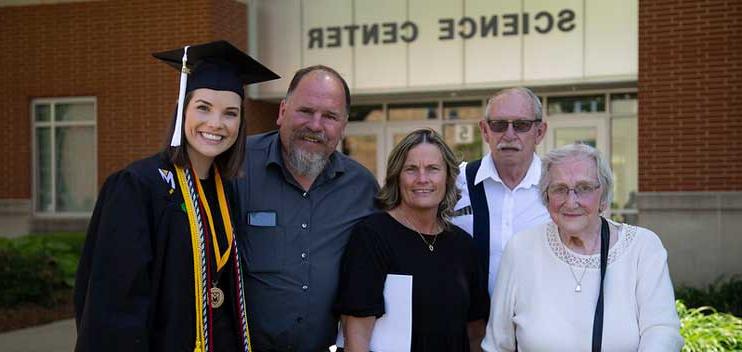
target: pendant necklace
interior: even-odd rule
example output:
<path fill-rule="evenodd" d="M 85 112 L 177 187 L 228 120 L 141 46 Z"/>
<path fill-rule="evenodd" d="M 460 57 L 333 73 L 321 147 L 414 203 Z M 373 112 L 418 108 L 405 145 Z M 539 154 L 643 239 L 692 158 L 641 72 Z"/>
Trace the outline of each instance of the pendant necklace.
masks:
<path fill-rule="evenodd" d="M 407 217 L 400 214 L 401 217 L 403 217 L 405 222 L 407 223 L 408 227 L 412 228 L 420 237 L 427 246 L 430 252 L 434 252 L 435 248 L 434 246 L 436 242 L 437 241 L 438 235 L 434 235 L 434 239 L 430 242 L 423 236 L 421 232 L 417 230 L 417 227 L 416 227 L 411 223 Z"/>
<path fill-rule="evenodd" d="M 211 307 L 215 309 L 221 307 L 221 306 L 224 302 L 224 293 L 218 286 L 217 288 L 218 281 L 213 281 L 212 283 L 212 287 L 210 290 L 210 303 Z"/>
<path fill-rule="evenodd" d="M 577 276 L 572 268 L 572 265 L 568 263 L 568 267 L 574 279 L 576 284 L 575 291 L 576 293 L 580 293 L 582 290 L 581 284 L 586 273 L 587 268 L 588 264 L 586 261 L 583 266 L 583 270 L 578 280 Z M 589 252 L 592 253 L 595 251 L 598 242 L 600 241 L 596 241 L 593 246 L 592 250 Z M 566 248 L 566 244 L 565 242 L 565 246 Z"/>

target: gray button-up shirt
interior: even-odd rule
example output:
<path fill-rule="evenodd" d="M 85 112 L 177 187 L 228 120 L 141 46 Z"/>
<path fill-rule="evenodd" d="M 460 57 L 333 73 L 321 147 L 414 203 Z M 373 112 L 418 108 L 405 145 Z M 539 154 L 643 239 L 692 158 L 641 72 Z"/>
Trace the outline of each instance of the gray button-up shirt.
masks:
<path fill-rule="evenodd" d="M 336 296 L 340 260 L 352 229 L 356 222 L 374 211 L 373 200 L 378 191 L 378 185 L 372 174 L 360 164 L 337 152 L 333 153 L 328 164 L 306 193 L 285 167 L 283 163 L 279 136 L 276 131 L 248 138 L 246 156 L 246 175 L 235 182 L 235 198 L 239 212 L 238 240 L 246 262 L 246 298 L 249 327 L 254 351 L 321 351 L 334 343 L 338 322 L 331 309 Z"/>

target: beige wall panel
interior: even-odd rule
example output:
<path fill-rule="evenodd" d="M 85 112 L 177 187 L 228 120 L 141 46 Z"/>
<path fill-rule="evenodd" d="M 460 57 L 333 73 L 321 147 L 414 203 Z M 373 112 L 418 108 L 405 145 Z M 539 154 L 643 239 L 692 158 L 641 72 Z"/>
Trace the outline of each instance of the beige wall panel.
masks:
<path fill-rule="evenodd" d="M 248 24 L 250 27 L 249 38 L 250 53 L 260 61 L 282 77 L 281 79 L 255 85 L 250 87 L 251 96 L 255 97 L 276 96 L 284 95 L 293 74 L 301 65 L 302 32 L 301 27 L 301 0 L 258 0 L 249 2 L 248 16 L 249 16 Z"/>
<path fill-rule="evenodd" d="M 590 0 L 585 2 L 585 76 L 637 75 L 638 71 L 638 5 L 636 1 Z"/>
<path fill-rule="evenodd" d="M 531 30 L 529 34 L 524 36 L 524 79 L 530 81 L 539 81 L 553 79 L 562 79 L 583 78 L 583 37 L 584 27 L 583 0 L 563 0 L 558 2 L 551 0 L 524 0 L 524 11 L 535 15 L 542 10 L 554 15 L 554 28 L 547 34 L 541 34 Z M 563 31 L 558 28 L 560 20 L 559 14 L 564 8 L 574 11 L 574 20 L 570 23 L 575 27 L 569 31 Z"/>
<path fill-rule="evenodd" d="M 475 37 L 464 41 L 465 63 L 465 84 L 508 81 L 520 81 L 522 77 L 522 41 L 519 35 L 503 35 L 501 26 L 502 14 L 519 14 L 521 10 L 521 0 L 504 0 L 500 1 L 482 0 L 465 0 L 465 15 L 477 21 L 479 32 Z M 498 25 L 497 36 L 489 36 L 482 38 L 481 33 L 481 17 L 486 16 L 488 21 L 492 15 L 497 15 Z"/>
<path fill-rule="evenodd" d="M 379 44 L 362 45 L 361 28 L 355 36 L 355 72 L 354 89 L 393 88 L 405 87 L 407 83 L 407 45 L 399 36 L 407 38 L 413 34 L 408 25 L 403 28 L 399 28 L 407 19 L 407 2 L 398 0 L 377 0 L 371 1 L 355 0 L 355 24 L 360 26 L 377 24 L 381 32 L 384 23 L 394 23 L 397 28 L 397 34 L 396 43 L 383 43 L 382 39 L 391 40 L 391 36 L 381 36 Z"/>
<path fill-rule="evenodd" d="M 719 258 L 716 254 L 720 249 L 720 240 L 714 211 L 700 210 L 685 210 L 681 211 L 641 211 L 639 215 L 640 225 L 650 228 L 659 236 L 668 252 L 668 260 L 671 278 L 675 287 L 686 285 L 697 286 L 702 285 L 717 275 L 716 273 L 719 266 Z M 702 239 L 698 234 L 703 234 Z"/>
<path fill-rule="evenodd" d="M 655 231 L 660 237 L 668 252 L 671 276 L 676 287 L 685 285 L 697 287 L 704 287 L 721 276 L 742 275 L 742 262 L 739 258 L 742 251 L 742 238 L 740 230 L 742 226 L 742 192 L 647 192 L 638 194 L 637 201 L 639 212 L 639 224 Z"/>
<path fill-rule="evenodd" d="M 344 0 L 304 0 L 302 8 L 303 15 L 302 19 L 303 29 L 302 49 L 303 55 L 302 67 L 318 64 L 327 65 L 339 72 L 352 88 L 354 83 L 353 68 L 353 51 L 351 47 L 345 44 L 341 33 L 339 38 L 335 39 L 328 29 L 330 27 L 347 25 L 352 23 L 352 1 Z M 309 34 L 311 30 L 319 27 L 323 30 L 322 41 L 322 49 L 318 51 L 318 45 L 312 49 L 308 48 L 312 44 Z M 338 47 L 331 47 L 340 40 Z"/>
<path fill-rule="evenodd" d="M 462 15 L 462 1 L 438 0 L 409 0 L 409 8 L 410 20 L 417 23 L 420 28 L 420 33 L 415 43 L 410 45 L 409 52 L 410 68 L 410 87 L 443 85 L 447 86 L 454 85 L 461 85 L 463 81 L 463 44 L 461 40 L 455 38 L 451 40 L 440 40 L 439 19 L 451 18 L 455 20 Z"/>

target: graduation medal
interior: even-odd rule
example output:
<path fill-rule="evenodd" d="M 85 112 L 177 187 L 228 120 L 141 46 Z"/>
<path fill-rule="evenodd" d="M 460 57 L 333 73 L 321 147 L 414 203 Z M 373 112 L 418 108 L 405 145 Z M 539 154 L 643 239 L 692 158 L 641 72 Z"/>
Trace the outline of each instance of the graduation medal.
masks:
<path fill-rule="evenodd" d="M 213 287 L 210 290 L 210 303 L 212 308 L 215 309 L 221 307 L 224 301 L 224 293 L 221 289 L 216 286 L 216 283 L 213 283 Z"/>

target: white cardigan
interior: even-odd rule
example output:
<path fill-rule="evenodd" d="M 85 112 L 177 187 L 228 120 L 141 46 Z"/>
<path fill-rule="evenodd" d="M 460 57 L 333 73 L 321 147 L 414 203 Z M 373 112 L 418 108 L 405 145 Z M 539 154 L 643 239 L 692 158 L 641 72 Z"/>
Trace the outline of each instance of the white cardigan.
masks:
<path fill-rule="evenodd" d="M 563 245 L 553 222 L 549 222 L 516 235 L 509 243 L 502 258 L 492 299 L 490 316 L 482 346 L 485 351 L 514 351 L 517 345 L 519 352 L 538 351 L 591 351 L 593 319 L 600 285 L 600 255 L 585 256 L 575 253 Z M 674 306 L 674 294 L 667 266 L 667 253 L 656 234 L 646 229 L 630 225 L 612 223 L 620 227 L 618 239 L 609 252 L 604 291 L 603 351 L 680 351 L 683 341 L 679 333 L 680 323 Z M 569 268 L 570 263 L 578 279 L 586 266 L 581 292 L 575 292 L 576 282 Z"/>

